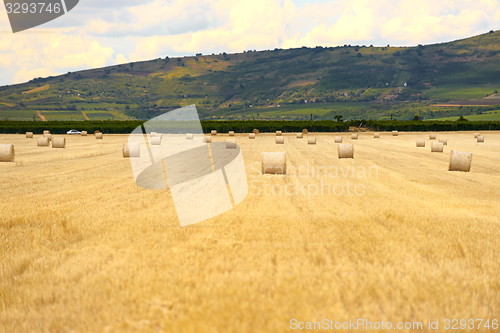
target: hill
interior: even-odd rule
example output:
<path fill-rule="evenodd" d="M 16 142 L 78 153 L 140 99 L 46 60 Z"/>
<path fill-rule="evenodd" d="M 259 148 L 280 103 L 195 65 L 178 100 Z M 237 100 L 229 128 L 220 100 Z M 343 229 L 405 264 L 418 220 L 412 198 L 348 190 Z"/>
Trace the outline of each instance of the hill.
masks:
<path fill-rule="evenodd" d="M 496 114 L 500 107 L 500 30 L 481 35 L 447 43 L 409 47 L 382 47 L 347 45 L 336 47 L 301 48 L 284 50 L 250 51 L 234 54 L 205 55 L 177 58 L 165 58 L 70 73 L 56 77 L 38 78 L 26 83 L 0 87 L 0 119 L 40 120 L 41 116 L 50 120 L 147 119 L 177 107 L 196 104 L 202 117 L 222 119 L 334 119 L 335 115 L 343 115 L 344 119 L 411 119 L 417 114 L 424 119 L 487 114 Z"/>

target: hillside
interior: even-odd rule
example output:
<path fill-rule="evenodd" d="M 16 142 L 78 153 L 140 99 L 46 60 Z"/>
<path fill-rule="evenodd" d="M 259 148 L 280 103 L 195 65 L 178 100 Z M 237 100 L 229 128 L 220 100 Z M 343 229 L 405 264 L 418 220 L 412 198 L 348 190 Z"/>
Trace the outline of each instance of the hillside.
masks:
<path fill-rule="evenodd" d="M 202 117 L 224 119 L 311 119 L 334 119 L 335 115 L 343 115 L 344 119 L 391 119 L 412 119 L 416 113 L 424 119 L 474 115 L 500 119 L 500 44 L 500 30 L 453 42 L 413 47 L 391 47 L 355 46 L 303 48 L 285 50 L 279 49 L 257 52 L 250 51 L 236 54 L 205 55 L 177 58 L 166 58 L 69 73 L 57 77 L 39 78 L 23 84 L 0 87 L 0 119 L 39 120 L 43 117 L 50 120 L 147 119 L 171 109 L 192 104 L 197 104 Z"/>

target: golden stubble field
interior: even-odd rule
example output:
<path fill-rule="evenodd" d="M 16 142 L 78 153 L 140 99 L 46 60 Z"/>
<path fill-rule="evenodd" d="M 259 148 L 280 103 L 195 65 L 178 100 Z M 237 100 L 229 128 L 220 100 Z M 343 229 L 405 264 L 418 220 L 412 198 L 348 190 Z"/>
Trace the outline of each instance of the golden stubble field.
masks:
<path fill-rule="evenodd" d="M 247 135 L 235 136 L 244 156 L 250 195 L 234 209 L 204 222 L 180 228 L 170 192 L 163 190 L 144 190 L 135 184 L 129 160 L 122 157 L 122 145 L 128 138 L 124 135 L 106 135 L 102 141 L 92 137 L 67 137 L 67 149 L 36 147 L 36 139 L 27 139 L 22 135 L 0 135 L 0 143 L 15 144 L 16 158 L 15 163 L 0 163 L 0 332 L 291 332 L 291 319 L 302 322 L 328 320 L 342 322 L 361 318 L 374 322 L 422 322 L 425 333 L 429 321 L 439 320 L 439 331 L 445 331 L 443 319 L 500 319 L 500 132 L 484 132 L 485 144 L 477 144 L 471 132 L 437 133 L 449 140 L 444 153 L 431 153 L 428 133 L 402 133 L 396 138 L 385 132 L 380 139 L 374 139 L 372 133 L 360 133 L 357 142 L 344 133 L 344 143 L 355 143 L 355 160 L 338 160 L 334 134 L 310 134 L 301 139 L 285 134 L 285 145 L 276 145 L 272 134 L 259 135 L 256 140 L 249 140 Z M 288 166 L 301 171 L 301 175 L 273 176 L 261 175 L 261 154 L 273 151 L 286 151 Z M 474 153 L 471 173 L 447 171 L 451 149 Z M 415 148 L 416 138 L 426 138 L 426 148 Z M 307 136 L 317 135 L 317 145 L 307 146 Z M 218 135 L 213 141 L 224 141 L 228 136 Z M 366 332 L 365 328 L 344 331 Z M 328 194 L 328 186 L 336 191 Z"/>

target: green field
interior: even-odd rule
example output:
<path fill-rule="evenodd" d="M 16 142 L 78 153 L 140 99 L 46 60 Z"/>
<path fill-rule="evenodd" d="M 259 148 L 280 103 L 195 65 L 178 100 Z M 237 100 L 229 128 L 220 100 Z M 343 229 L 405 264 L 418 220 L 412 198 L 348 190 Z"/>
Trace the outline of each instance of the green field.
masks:
<path fill-rule="evenodd" d="M 497 111 L 490 111 L 485 114 L 479 115 L 472 115 L 466 116 L 464 117 L 470 121 L 500 121 L 500 110 L 495 110 Z M 457 117 L 446 117 L 442 118 L 433 119 L 430 121 L 455 121 L 459 118 Z"/>
<path fill-rule="evenodd" d="M 33 120 L 33 115 L 35 115 L 35 120 L 40 120 L 40 118 L 36 115 L 36 111 L 30 110 L 0 110 L 0 120 Z"/>
<path fill-rule="evenodd" d="M 494 94 L 494 90 L 500 91 L 500 85 L 494 85 L 487 84 L 483 85 L 447 85 L 439 86 L 434 89 L 429 90 L 425 92 L 426 96 L 432 99 L 445 99 L 456 100 L 477 99 L 481 99 L 490 95 Z"/>

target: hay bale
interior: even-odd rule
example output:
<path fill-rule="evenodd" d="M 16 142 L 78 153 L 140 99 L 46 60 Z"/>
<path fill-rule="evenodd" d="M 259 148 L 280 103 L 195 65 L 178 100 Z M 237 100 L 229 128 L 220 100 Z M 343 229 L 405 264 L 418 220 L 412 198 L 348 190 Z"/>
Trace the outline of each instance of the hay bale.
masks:
<path fill-rule="evenodd" d="M 204 138 L 203 142 L 206 143 L 211 143 L 212 141 L 212 140 L 211 136 L 204 136 Z"/>
<path fill-rule="evenodd" d="M 282 136 L 276 136 L 276 144 L 284 144 L 284 137 Z"/>
<path fill-rule="evenodd" d="M 38 138 L 37 142 L 37 146 L 42 147 L 48 147 L 49 145 L 49 140 L 48 138 L 44 136 L 45 137 Z"/>
<path fill-rule="evenodd" d="M 436 134 L 432 133 L 430 134 L 429 135 L 429 139 L 431 140 L 435 140 L 436 138 Z"/>
<path fill-rule="evenodd" d="M 229 136 L 235 136 L 235 135 L 234 131 L 229 131 L 228 135 L 229 133 Z"/>
<path fill-rule="evenodd" d="M 193 140 L 194 136 L 194 134 L 192 133 L 187 133 L 186 136 L 186 140 Z"/>
<path fill-rule="evenodd" d="M 15 157 L 15 153 L 14 146 L 11 144 L 0 144 L 0 162 L 14 162 Z"/>
<path fill-rule="evenodd" d="M 50 134 L 44 134 L 44 138 L 45 136 L 50 142 L 52 139 L 52 135 Z"/>
<path fill-rule="evenodd" d="M 262 174 L 281 174 L 285 175 L 287 170 L 286 169 L 286 152 L 262 152 Z"/>
<path fill-rule="evenodd" d="M 416 147 L 425 147 L 425 140 L 423 139 L 417 139 L 416 143 Z"/>
<path fill-rule="evenodd" d="M 123 146 L 123 156 L 124 158 L 131 157 L 140 157 L 140 144 L 138 143 L 124 143 Z"/>
<path fill-rule="evenodd" d="M 50 134 L 50 131 L 48 130 L 44 130 L 43 132 L 44 136 L 46 134 Z"/>
<path fill-rule="evenodd" d="M 88 134 L 87 131 L 82 131 L 81 134 L 81 136 L 85 136 L 85 138 Z"/>
<path fill-rule="evenodd" d="M 282 136 L 282 131 L 276 131 L 276 136 Z"/>
<path fill-rule="evenodd" d="M 308 134 L 308 130 L 307 129 L 303 129 L 302 132 L 302 133 L 307 135 Z"/>
<path fill-rule="evenodd" d="M 432 152 L 443 152 L 444 148 L 444 147 L 443 143 L 439 142 L 432 142 L 431 151 Z"/>
<path fill-rule="evenodd" d="M 477 142 L 480 143 L 484 143 L 484 136 L 479 135 L 477 138 Z"/>
<path fill-rule="evenodd" d="M 445 138 L 441 138 L 440 137 L 439 142 L 443 143 L 443 145 L 447 145 L 447 139 Z"/>
<path fill-rule="evenodd" d="M 94 133 L 94 135 L 98 133 L 101 133 L 100 130 L 95 130 Z"/>
<path fill-rule="evenodd" d="M 456 171 L 469 172 L 471 167 L 472 154 L 471 153 L 456 151 L 452 150 L 449 168 L 449 171 Z"/>
<path fill-rule="evenodd" d="M 33 138 L 33 132 L 26 132 L 26 138 Z"/>
<path fill-rule="evenodd" d="M 380 133 L 374 133 L 374 138 L 380 138 Z"/>
<path fill-rule="evenodd" d="M 151 137 L 151 145 L 161 145 L 161 137 L 159 136 L 155 136 Z"/>
<path fill-rule="evenodd" d="M 345 158 L 354 158 L 354 148 L 353 144 L 339 144 L 338 149 L 338 155 L 340 159 Z"/>
<path fill-rule="evenodd" d="M 63 137 L 54 137 L 52 143 L 52 148 L 65 148 L 66 144 L 66 139 Z"/>
<path fill-rule="evenodd" d="M 249 133 L 249 139 L 255 139 L 256 136 L 255 133 Z"/>
<path fill-rule="evenodd" d="M 340 136 L 335 136 L 335 143 L 342 143 L 343 141 L 342 142 L 342 137 Z"/>
<path fill-rule="evenodd" d="M 358 138 L 358 134 L 353 133 L 352 135 L 351 133 L 351 139 L 353 140 L 357 140 Z"/>
<path fill-rule="evenodd" d="M 216 134 L 217 136 L 217 131 L 215 130 L 211 130 L 211 135 L 215 136 Z"/>
<path fill-rule="evenodd" d="M 296 137 L 300 139 L 303 138 L 303 134 L 302 133 L 298 133 L 297 132 Z"/>
<path fill-rule="evenodd" d="M 398 131 L 392 131 L 392 136 L 398 136 Z"/>
<path fill-rule="evenodd" d="M 100 133 L 95 133 L 95 138 L 98 139 L 103 139 L 103 133 L 98 132 Z"/>
<path fill-rule="evenodd" d="M 316 137 L 308 137 L 308 145 L 315 145 L 316 143 Z"/>
<path fill-rule="evenodd" d="M 253 132 L 253 133 L 257 135 L 258 133 L 259 135 L 259 130 L 258 129 L 254 129 Z"/>
<path fill-rule="evenodd" d="M 474 138 L 478 139 L 477 138 L 479 135 L 480 137 L 480 133 L 478 132 L 477 132 L 475 133 L 474 134 Z"/>
<path fill-rule="evenodd" d="M 234 139 L 226 139 L 226 149 L 236 149 L 236 140 Z"/>

